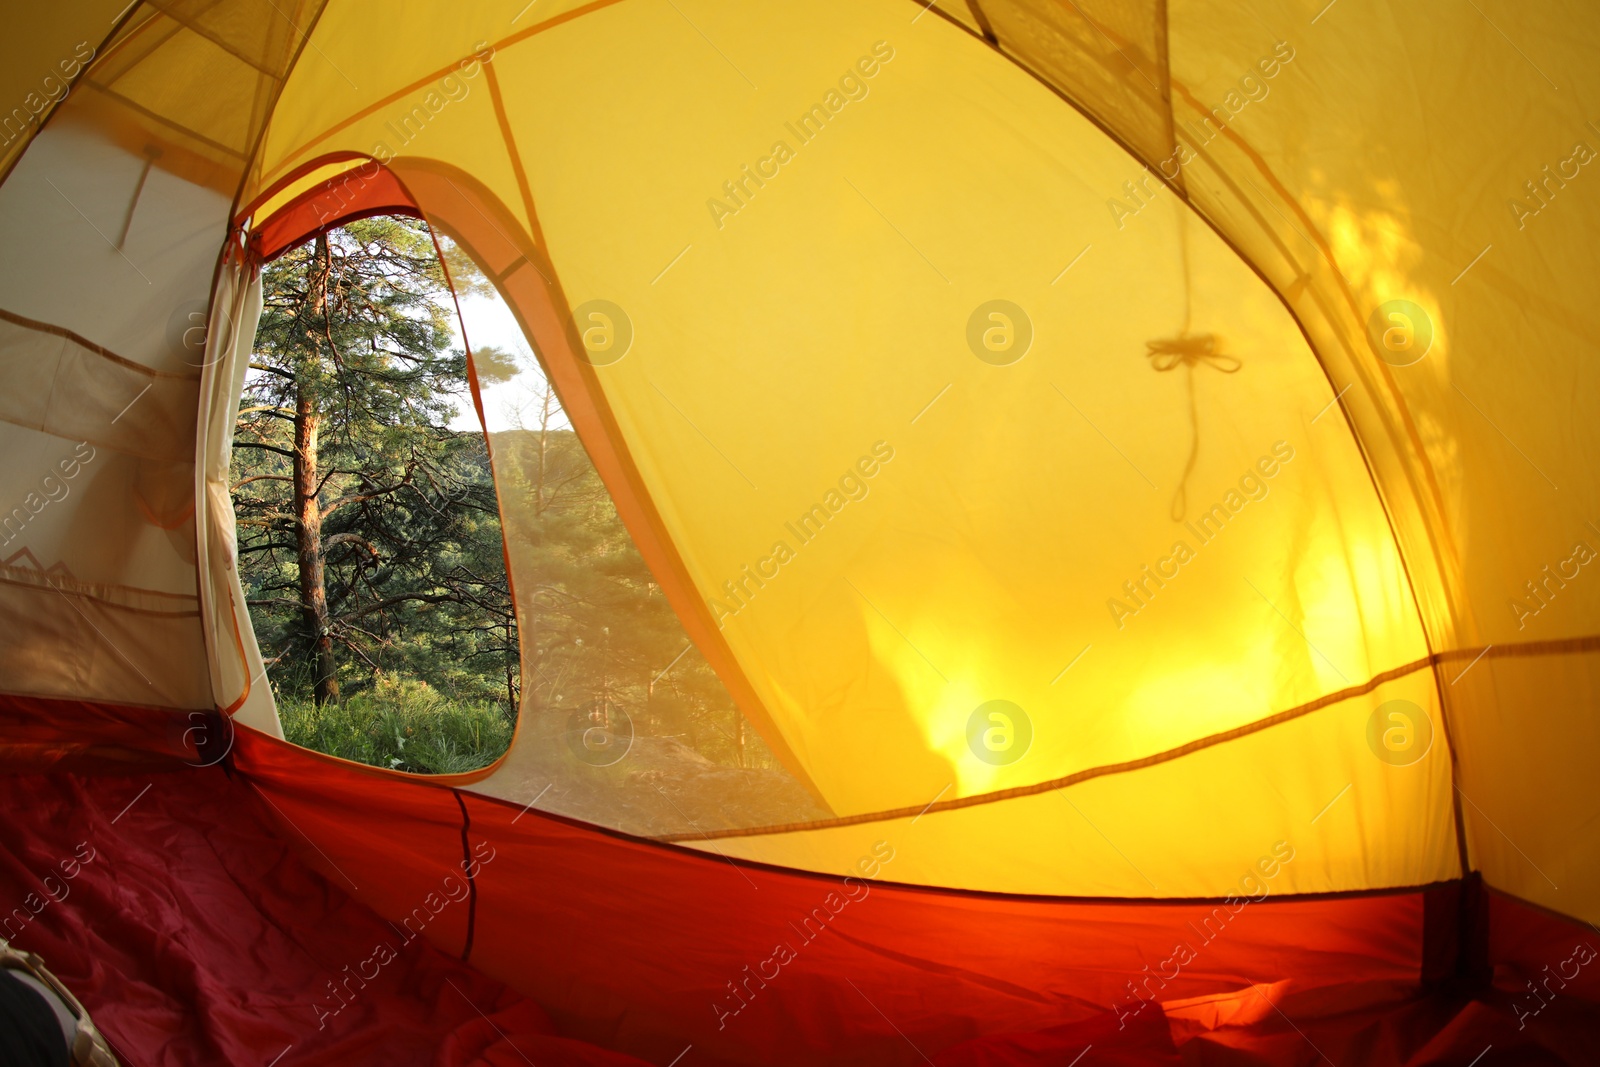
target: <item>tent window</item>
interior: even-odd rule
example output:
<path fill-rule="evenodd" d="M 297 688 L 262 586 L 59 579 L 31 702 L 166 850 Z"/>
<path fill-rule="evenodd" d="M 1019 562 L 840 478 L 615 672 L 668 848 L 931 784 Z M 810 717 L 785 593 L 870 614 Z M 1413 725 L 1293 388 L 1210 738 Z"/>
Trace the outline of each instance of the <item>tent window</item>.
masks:
<path fill-rule="evenodd" d="M 232 471 L 241 576 L 288 739 L 362 762 L 422 773 L 454 773 L 481 767 L 504 753 L 512 735 L 520 686 L 518 640 L 486 441 L 479 430 L 454 425 L 467 396 L 467 366 L 446 276 L 426 224 L 403 216 L 354 221 L 292 249 L 265 267 L 263 310 L 240 411 Z"/>
<path fill-rule="evenodd" d="M 447 276 L 426 223 L 405 216 L 380 216 L 350 222 L 304 241 L 263 268 L 264 306 L 240 410 L 232 472 L 241 577 L 287 739 L 355 761 L 417 773 L 460 773 L 486 766 L 506 752 L 520 719 L 515 758 L 479 787 L 594 822 L 645 834 L 790 821 L 826 815 L 779 764 L 690 639 L 635 544 L 539 362 L 493 285 L 455 245 L 440 239 Z M 483 421 L 472 403 L 459 305 L 483 404 Z"/>

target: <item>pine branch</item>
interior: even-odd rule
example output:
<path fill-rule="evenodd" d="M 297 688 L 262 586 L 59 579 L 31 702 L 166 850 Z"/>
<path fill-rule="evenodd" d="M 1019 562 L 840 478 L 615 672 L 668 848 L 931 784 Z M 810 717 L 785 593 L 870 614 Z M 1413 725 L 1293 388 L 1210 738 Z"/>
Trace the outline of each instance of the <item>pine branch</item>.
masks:
<path fill-rule="evenodd" d="M 243 486 L 256 481 L 265 480 L 272 480 L 288 482 L 292 482 L 293 478 L 289 476 L 271 475 L 254 475 L 243 479 L 231 486 L 230 492 L 236 492 Z"/>
<path fill-rule="evenodd" d="M 231 445 L 236 448 L 253 448 L 273 452 L 284 456 L 292 460 L 296 457 L 293 451 L 278 446 L 262 443 L 234 440 Z"/>

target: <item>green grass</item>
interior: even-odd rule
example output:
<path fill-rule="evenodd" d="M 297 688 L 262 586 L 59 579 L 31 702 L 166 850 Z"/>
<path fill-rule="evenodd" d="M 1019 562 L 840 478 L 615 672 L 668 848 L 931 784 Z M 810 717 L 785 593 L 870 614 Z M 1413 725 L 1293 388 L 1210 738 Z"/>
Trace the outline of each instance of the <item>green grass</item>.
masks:
<path fill-rule="evenodd" d="M 285 694 L 278 695 L 278 709 L 286 738 L 294 744 L 370 765 L 423 774 L 461 773 L 483 767 L 500 756 L 509 746 L 514 727 L 500 707 L 492 703 L 465 703 L 455 701 L 419 681 L 382 678 L 371 688 L 318 708 L 311 699 Z"/>

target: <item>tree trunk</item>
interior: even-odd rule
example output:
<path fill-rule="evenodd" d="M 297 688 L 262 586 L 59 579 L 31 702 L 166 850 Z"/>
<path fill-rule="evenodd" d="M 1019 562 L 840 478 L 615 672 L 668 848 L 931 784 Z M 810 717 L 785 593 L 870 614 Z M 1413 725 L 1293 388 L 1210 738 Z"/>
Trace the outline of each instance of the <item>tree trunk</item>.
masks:
<path fill-rule="evenodd" d="M 549 432 L 553 391 L 546 381 L 542 387 L 538 443 L 538 461 L 535 475 L 533 521 L 541 526 L 545 509 L 545 488 L 547 472 Z M 540 623 L 539 612 L 538 589 L 536 586 L 528 601 L 522 625 L 527 628 L 524 635 L 536 675 L 533 694 L 530 699 L 530 711 L 535 717 L 542 714 L 544 705 L 540 702 L 538 684 L 539 661 L 538 628 Z M 556 696 L 552 687 L 547 694 L 552 701 Z M 539 532 L 542 539 L 542 527 Z"/>
<path fill-rule="evenodd" d="M 301 608 L 305 623 L 312 637 L 316 675 L 314 697 L 319 706 L 338 697 L 338 685 L 328 618 L 321 526 L 321 510 L 316 493 L 318 474 L 318 417 L 311 399 L 303 387 L 297 390 L 294 431 L 294 491 L 298 536 L 297 547 Z"/>
<path fill-rule="evenodd" d="M 293 483 L 295 511 L 298 531 L 297 552 L 302 617 L 311 636 L 316 676 L 313 696 L 318 707 L 338 698 L 338 681 L 328 616 L 322 536 L 322 511 L 317 494 L 319 472 L 318 447 L 319 415 L 303 374 L 297 380 L 295 399 Z M 308 273 L 308 297 L 313 314 L 326 315 L 327 279 L 325 237 L 320 237 Z"/>
<path fill-rule="evenodd" d="M 554 401 L 554 393 L 552 388 L 547 382 L 542 388 L 540 399 L 541 405 L 539 432 L 538 463 L 534 498 L 535 504 L 534 513 L 536 518 L 542 517 L 545 507 L 545 489 L 547 473 L 549 428 L 552 420 L 552 409 Z"/>
<path fill-rule="evenodd" d="M 512 723 L 516 722 L 518 714 L 517 695 L 514 672 L 519 656 L 519 650 L 517 646 L 514 614 L 507 614 L 505 624 L 507 650 L 505 660 L 505 675 L 508 703 L 508 715 Z"/>

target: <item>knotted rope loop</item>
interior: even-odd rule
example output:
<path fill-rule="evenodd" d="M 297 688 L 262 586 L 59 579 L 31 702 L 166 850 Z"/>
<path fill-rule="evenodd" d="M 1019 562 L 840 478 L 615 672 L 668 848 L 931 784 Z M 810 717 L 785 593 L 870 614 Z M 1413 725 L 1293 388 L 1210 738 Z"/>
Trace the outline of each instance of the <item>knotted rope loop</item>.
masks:
<path fill-rule="evenodd" d="M 1243 366 L 1239 358 L 1217 351 L 1220 341 L 1214 334 L 1195 335 L 1146 341 L 1147 357 L 1151 359 L 1153 369 L 1159 372 L 1171 371 L 1181 366 L 1191 367 L 1202 364 L 1210 366 L 1224 373 L 1235 373 Z"/>
<path fill-rule="evenodd" d="M 1174 521 L 1182 521 L 1186 510 L 1187 481 L 1198 458 L 1199 432 L 1193 373 L 1196 367 L 1207 366 L 1226 374 L 1234 374 L 1242 368 L 1242 361 L 1236 357 L 1219 351 L 1220 339 L 1213 334 L 1189 336 L 1186 332 L 1178 337 L 1146 341 L 1147 355 L 1155 372 L 1166 372 L 1185 367 L 1191 420 L 1191 448 L 1183 473 L 1173 497 L 1170 514 Z"/>

